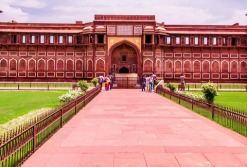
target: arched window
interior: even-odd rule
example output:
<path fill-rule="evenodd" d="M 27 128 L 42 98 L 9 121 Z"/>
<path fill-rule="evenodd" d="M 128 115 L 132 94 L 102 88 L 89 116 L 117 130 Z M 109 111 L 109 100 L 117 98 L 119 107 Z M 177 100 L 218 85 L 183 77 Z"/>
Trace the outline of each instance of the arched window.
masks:
<path fill-rule="evenodd" d="M 227 61 L 223 61 L 225 62 L 222 62 L 222 67 L 221 65 L 222 70 L 221 68 L 222 72 L 227 73 L 229 72 L 229 68 L 228 65 L 229 65 Z"/>
<path fill-rule="evenodd" d="M 203 72 L 208 73 L 210 72 L 209 66 L 210 68 L 210 66 L 208 61 L 204 61 L 203 64 Z"/>
<path fill-rule="evenodd" d="M 26 70 L 26 61 L 23 59 L 22 58 L 19 62 L 19 70 L 21 71 Z"/>
<path fill-rule="evenodd" d="M 83 65 L 82 60 L 77 60 L 76 63 L 76 71 L 83 71 Z"/>
<path fill-rule="evenodd" d="M 237 63 L 238 62 L 235 61 L 231 62 L 231 72 L 236 73 L 237 71 L 237 67 L 238 69 L 237 64 Z"/>
<path fill-rule="evenodd" d="M 10 62 L 10 70 L 17 70 L 17 65 L 16 60 L 12 59 Z"/>
<path fill-rule="evenodd" d="M 67 65 L 66 63 L 67 67 L 67 71 L 73 71 L 74 67 L 73 62 L 72 60 L 67 60 Z"/>
<path fill-rule="evenodd" d="M 100 71 L 100 72 L 104 71 L 104 61 L 100 59 L 100 60 L 97 61 L 96 67 L 96 71 Z"/>
<path fill-rule="evenodd" d="M 153 71 L 152 70 L 152 61 L 150 60 L 146 60 L 144 63 L 144 71 L 149 72 Z"/>
<path fill-rule="evenodd" d="M 216 73 L 219 72 L 219 62 L 215 61 L 212 63 L 212 72 Z"/>
<path fill-rule="evenodd" d="M 160 66 L 161 62 L 158 60 L 156 64 L 156 69 L 157 71 L 161 71 L 161 67 Z"/>
<path fill-rule="evenodd" d="M 35 71 L 35 62 L 32 58 L 29 62 L 29 71 Z"/>
<path fill-rule="evenodd" d="M 89 60 L 88 63 L 88 71 L 93 71 L 93 65 L 92 60 Z"/>
<path fill-rule="evenodd" d="M 171 61 L 166 61 L 165 64 L 165 72 L 173 72 L 173 68 L 172 63 Z"/>
<path fill-rule="evenodd" d="M 5 59 L 1 59 L 3 60 L 0 60 L 0 70 L 5 71 L 3 70 L 7 70 L 7 61 Z"/>
<path fill-rule="evenodd" d="M 38 62 L 38 70 L 40 71 L 44 71 L 45 69 L 45 61 L 42 59 L 41 58 Z"/>
<path fill-rule="evenodd" d="M 57 71 L 63 71 L 64 69 L 64 64 L 63 60 L 58 60 L 57 63 Z"/>
<path fill-rule="evenodd" d="M 189 61 L 185 61 L 184 64 L 184 72 L 188 72 L 186 73 L 191 72 L 191 62 Z"/>
<path fill-rule="evenodd" d="M 49 59 L 51 60 L 48 60 L 48 71 L 53 72 L 51 71 L 55 71 L 55 61 L 53 59 Z"/>
<path fill-rule="evenodd" d="M 182 65 L 180 64 L 183 64 L 179 61 L 176 61 L 175 64 L 175 72 L 179 73 L 177 72 L 181 73 L 182 71 Z"/>
<path fill-rule="evenodd" d="M 247 63 L 244 61 L 242 61 L 241 64 L 241 72 L 247 72 Z"/>
<path fill-rule="evenodd" d="M 199 72 L 201 71 L 200 68 L 201 70 L 200 63 L 199 61 L 195 61 L 194 64 L 194 70 L 192 71 L 200 73 Z"/>

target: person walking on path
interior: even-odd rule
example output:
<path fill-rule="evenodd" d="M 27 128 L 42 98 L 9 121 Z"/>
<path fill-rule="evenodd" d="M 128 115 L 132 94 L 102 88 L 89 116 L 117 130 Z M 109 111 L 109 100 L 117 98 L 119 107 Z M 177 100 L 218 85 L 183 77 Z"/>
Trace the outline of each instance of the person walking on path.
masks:
<path fill-rule="evenodd" d="M 110 79 L 108 75 L 105 77 L 105 90 L 108 91 L 110 86 Z"/>
<path fill-rule="evenodd" d="M 153 71 L 152 78 L 153 76 L 153 90 L 155 88 L 156 80 L 156 75 Z"/>
<path fill-rule="evenodd" d="M 141 79 L 141 85 L 142 91 L 145 91 L 146 83 L 146 79 L 144 74 Z"/>
<path fill-rule="evenodd" d="M 149 92 L 151 93 L 153 90 L 153 81 L 154 83 L 153 77 L 154 76 L 150 75 L 149 80 Z"/>
<path fill-rule="evenodd" d="M 149 91 L 149 83 L 150 77 L 148 75 L 146 78 L 146 90 Z"/>
<path fill-rule="evenodd" d="M 112 89 L 113 85 L 113 78 L 114 78 L 112 74 L 110 73 L 109 72 L 110 85 L 110 91 Z"/>
<path fill-rule="evenodd" d="M 101 74 L 98 79 L 98 82 L 100 85 L 102 91 L 102 87 L 104 80 L 104 78 Z"/>
<path fill-rule="evenodd" d="M 185 78 L 184 74 L 181 74 L 180 76 L 180 80 L 181 84 L 180 87 L 181 85 L 180 90 L 183 91 L 185 90 Z"/>

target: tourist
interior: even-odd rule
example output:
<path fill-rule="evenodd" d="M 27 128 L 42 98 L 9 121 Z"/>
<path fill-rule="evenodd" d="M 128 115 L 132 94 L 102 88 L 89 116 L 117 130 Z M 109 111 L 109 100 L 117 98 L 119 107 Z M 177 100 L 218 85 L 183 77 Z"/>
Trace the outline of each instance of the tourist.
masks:
<path fill-rule="evenodd" d="M 112 89 L 113 85 L 113 78 L 114 78 L 112 74 L 110 73 L 109 72 L 110 85 L 110 91 Z"/>
<path fill-rule="evenodd" d="M 146 84 L 146 80 L 145 75 L 143 75 L 140 81 L 141 85 L 142 91 L 145 91 Z"/>
<path fill-rule="evenodd" d="M 98 82 L 100 85 L 102 91 L 102 87 L 104 80 L 104 78 L 101 74 L 98 78 Z"/>
<path fill-rule="evenodd" d="M 110 83 L 110 79 L 108 74 L 107 77 L 106 75 L 104 82 L 105 80 L 105 90 L 108 91 L 109 89 Z"/>
<path fill-rule="evenodd" d="M 156 75 L 153 71 L 152 78 L 153 76 L 153 89 L 154 89 L 156 82 Z"/>
<path fill-rule="evenodd" d="M 154 83 L 153 77 L 154 76 L 150 75 L 149 80 L 149 92 L 151 93 L 153 90 L 153 81 Z"/>
<path fill-rule="evenodd" d="M 180 77 L 181 86 L 180 84 L 180 90 L 183 91 L 185 90 L 185 78 L 184 74 L 181 74 Z"/>
<path fill-rule="evenodd" d="M 150 77 L 148 75 L 146 78 L 146 90 L 149 91 L 149 83 Z"/>

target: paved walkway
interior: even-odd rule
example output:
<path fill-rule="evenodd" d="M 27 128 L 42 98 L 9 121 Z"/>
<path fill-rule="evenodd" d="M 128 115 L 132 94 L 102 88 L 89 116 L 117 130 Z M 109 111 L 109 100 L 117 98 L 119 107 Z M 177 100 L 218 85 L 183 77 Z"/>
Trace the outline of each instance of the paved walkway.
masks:
<path fill-rule="evenodd" d="M 141 92 L 140 90 L 119 90 L 103 91 L 50 139 L 29 158 L 23 165 L 23 167 L 198 167 L 206 167 L 210 166 L 219 167 L 247 167 L 247 138 L 239 135 L 214 123 L 162 97 L 154 93 Z"/>

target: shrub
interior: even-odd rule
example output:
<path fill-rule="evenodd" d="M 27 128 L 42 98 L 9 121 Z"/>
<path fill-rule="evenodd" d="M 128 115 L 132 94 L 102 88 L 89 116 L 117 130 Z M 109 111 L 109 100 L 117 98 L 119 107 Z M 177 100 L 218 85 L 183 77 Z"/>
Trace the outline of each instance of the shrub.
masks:
<path fill-rule="evenodd" d="M 85 80 L 81 80 L 80 82 L 79 80 L 78 86 L 80 87 L 81 91 L 86 92 L 86 91 L 88 88 L 87 81 Z"/>
<path fill-rule="evenodd" d="M 192 92 L 178 91 L 177 93 L 184 95 L 186 95 L 188 97 L 192 98 L 196 100 L 205 100 L 205 97 L 203 95 L 196 93 Z"/>
<path fill-rule="evenodd" d="M 91 84 L 92 82 L 95 87 L 96 87 L 96 86 L 98 82 L 98 78 L 94 78 L 91 80 Z"/>
<path fill-rule="evenodd" d="M 155 79 L 154 85 L 156 85 L 161 81 L 157 79 L 156 81 Z"/>
<path fill-rule="evenodd" d="M 166 85 L 172 92 L 176 91 L 176 85 L 173 83 L 167 83 Z"/>
<path fill-rule="evenodd" d="M 71 90 L 65 94 L 62 95 L 58 97 L 61 102 L 67 102 L 77 98 L 79 96 L 83 94 L 83 92 L 76 90 Z"/>
<path fill-rule="evenodd" d="M 204 94 L 205 99 L 210 103 L 213 103 L 215 95 L 216 97 L 217 95 L 217 89 L 216 85 L 213 85 L 215 84 L 208 82 L 210 83 L 203 84 L 202 87 L 202 91 Z"/>

